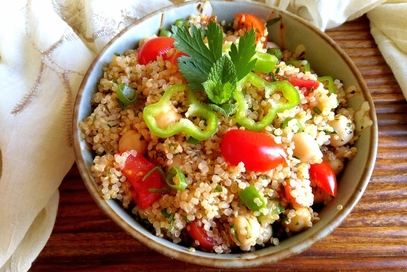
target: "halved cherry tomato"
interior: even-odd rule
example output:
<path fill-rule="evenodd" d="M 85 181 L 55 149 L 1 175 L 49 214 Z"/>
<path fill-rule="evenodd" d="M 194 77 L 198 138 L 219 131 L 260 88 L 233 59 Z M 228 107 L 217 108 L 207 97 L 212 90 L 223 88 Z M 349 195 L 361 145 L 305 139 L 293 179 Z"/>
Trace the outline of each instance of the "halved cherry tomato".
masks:
<path fill-rule="evenodd" d="M 287 163 L 286 159 L 287 155 L 283 146 L 275 142 L 273 138 L 263 133 L 246 130 L 239 130 L 235 129 L 227 132 L 223 137 L 221 145 L 221 152 L 226 161 L 227 162 L 233 165 L 237 165 L 241 162 L 244 163 L 246 170 L 251 171 L 264 172 L 275 168 L 281 164 L 286 165 Z"/>
<path fill-rule="evenodd" d="M 168 61 L 169 61 L 174 65 L 178 66 L 178 58 L 182 56 L 186 56 L 188 55 L 183 52 L 177 49 L 174 53 L 169 56 L 167 56 Z"/>
<path fill-rule="evenodd" d="M 314 182 L 316 185 L 318 187 L 325 192 L 335 197 L 337 194 L 337 182 L 335 173 L 331 166 L 326 162 L 324 160 L 322 163 L 318 164 L 311 164 L 310 166 L 309 173 L 311 182 Z"/>
<path fill-rule="evenodd" d="M 135 156 L 131 155 L 127 158 L 124 166 L 122 172 L 124 175 L 130 182 L 132 186 L 132 197 L 136 204 L 143 210 L 150 206 L 157 200 L 163 195 L 157 192 L 159 190 L 163 190 L 167 187 L 165 182 L 162 177 L 161 173 L 159 171 L 155 171 L 148 173 L 156 166 L 144 157 L 140 153 Z"/>
<path fill-rule="evenodd" d="M 188 224 L 187 229 L 188 233 L 192 239 L 198 241 L 201 248 L 209 250 L 213 250 L 214 245 L 214 239 L 208 235 L 201 222 L 197 220 L 194 221 Z"/>
<path fill-rule="evenodd" d="M 288 80 L 291 84 L 300 88 L 304 87 L 308 89 L 312 88 L 314 89 L 318 88 L 319 84 L 319 83 L 317 80 L 305 79 L 294 77 L 289 77 Z"/>
<path fill-rule="evenodd" d="M 254 29 L 256 33 L 256 37 L 259 41 L 262 37 L 266 38 L 262 41 L 264 45 L 267 45 L 267 38 L 264 34 L 266 27 L 265 28 L 265 23 L 263 22 L 257 17 L 251 14 L 242 13 L 240 14 L 236 14 L 237 26 L 236 24 L 235 29 L 238 29 L 245 28 L 248 30 Z"/>
<path fill-rule="evenodd" d="M 167 59 L 167 55 L 168 51 L 174 47 L 174 43 L 175 41 L 173 38 L 169 37 L 161 36 L 163 37 L 157 37 L 150 40 L 149 40 L 140 47 L 138 55 L 138 63 L 144 65 L 148 64 L 149 62 L 154 61 L 156 60 L 158 56 L 162 56 L 165 59 Z"/>

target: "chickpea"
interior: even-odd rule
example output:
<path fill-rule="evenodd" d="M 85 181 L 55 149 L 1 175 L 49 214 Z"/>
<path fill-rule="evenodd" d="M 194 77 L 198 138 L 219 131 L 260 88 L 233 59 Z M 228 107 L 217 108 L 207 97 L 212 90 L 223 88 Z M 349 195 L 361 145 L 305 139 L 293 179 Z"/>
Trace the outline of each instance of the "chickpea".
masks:
<path fill-rule="evenodd" d="M 165 129 L 166 128 L 171 124 L 176 122 L 182 118 L 181 114 L 178 113 L 174 107 L 175 106 L 170 105 L 163 109 L 163 112 L 154 117 L 158 126 Z"/>
<path fill-rule="evenodd" d="M 260 236 L 260 225 L 256 217 L 252 216 L 246 217 L 248 216 L 239 215 L 233 219 L 233 223 L 230 234 L 232 239 L 242 250 L 246 251 L 250 250 L 251 246 L 255 246 L 256 242 Z"/>
<path fill-rule="evenodd" d="M 135 150 L 139 153 L 143 155 L 145 155 L 147 151 L 148 142 L 146 140 L 142 140 L 142 135 L 134 130 L 128 130 L 128 131 L 124 133 L 124 135 L 120 138 L 119 143 L 119 152 L 122 152 L 130 150 Z"/>
<path fill-rule="evenodd" d="M 263 226 L 261 227 L 260 232 L 261 234 L 257 241 L 258 244 L 262 244 L 266 243 L 271 239 L 273 232 L 271 224 L 267 224 L 269 225 Z"/>
<path fill-rule="evenodd" d="M 326 161 L 331 167 L 334 171 L 337 176 L 341 171 L 342 171 L 344 167 L 344 163 L 340 159 L 336 159 L 334 160 L 328 160 Z"/>
<path fill-rule="evenodd" d="M 291 231 L 293 232 L 297 232 L 301 231 L 305 228 L 309 227 L 311 223 L 311 214 L 308 207 L 300 207 L 295 209 L 296 214 L 295 216 L 291 218 L 290 222 L 288 223 L 285 222 L 286 227 Z"/>
<path fill-rule="evenodd" d="M 314 138 L 312 136 L 305 132 L 302 132 L 294 134 L 293 139 L 294 144 L 295 142 L 295 148 L 293 152 L 293 155 L 301 160 L 301 162 L 315 162 L 321 160 L 323 155 L 320 149 L 318 144 Z"/>
<path fill-rule="evenodd" d="M 337 147 L 342 146 L 349 142 L 353 137 L 354 135 L 354 131 L 355 127 L 351 120 L 350 120 L 346 117 L 343 115 L 337 115 L 334 120 L 330 121 L 329 125 L 335 130 L 336 134 L 331 134 L 330 143 L 333 146 Z"/>

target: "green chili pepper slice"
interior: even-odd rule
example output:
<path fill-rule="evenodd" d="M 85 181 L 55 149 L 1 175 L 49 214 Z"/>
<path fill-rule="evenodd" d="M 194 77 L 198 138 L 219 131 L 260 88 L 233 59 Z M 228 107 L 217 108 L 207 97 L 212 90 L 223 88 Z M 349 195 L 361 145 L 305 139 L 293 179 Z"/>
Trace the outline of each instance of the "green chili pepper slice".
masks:
<path fill-rule="evenodd" d="M 184 174 L 180 168 L 176 166 L 173 166 L 169 171 L 166 177 L 166 182 L 169 187 L 176 190 L 185 190 L 187 186 L 187 182 L 186 178 Z"/>
<path fill-rule="evenodd" d="M 300 101 L 300 95 L 293 85 L 286 81 L 281 81 L 269 82 L 254 73 L 251 72 L 238 83 L 239 87 L 235 93 L 235 99 L 238 105 L 236 116 L 237 123 L 252 131 L 261 131 L 273 121 L 277 113 L 294 107 L 298 105 Z M 260 120 L 256 121 L 247 116 L 249 106 L 242 89 L 242 87 L 246 82 L 250 82 L 254 86 L 259 88 L 263 86 L 266 100 L 270 96 L 277 91 L 280 91 L 287 101 L 277 103 L 273 104 L 264 117 Z"/>
<path fill-rule="evenodd" d="M 137 100 L 138 94 L 136 90 L 126 84 L 122 83 L 118 84 L 116 91 L 117 97 L 117 98 L 123 105 L 127 106 L 132 104 Z"/>
<path fill-rule="evenodd" d="M 200 103 L 197 99 L 193 90 L 187 84 L 179 84 L 168 87 L 165 91 L 159 102 L 146 106 L 143 111 L 143 118 L 151 132 L 159 137 L 166 138 L 180 133 L 184 133 L 198 140 L 205 140 L 211 137 L 216 132 L 218 125 L 218 119 L 216 113 Z M 187 101 L 186 105 L 188 108 L 185 113 L 185 117 L 177 121 L 170 124 L 164 128 L 158 125 L 155 117 L 166 112 L 162 112 L 171 104 L 171 99 L 174 94 L 185 91 L 187 96 Z M 202 129 L 193 123 L 189 118 L 205 118 L 206 128 Z"/>
<path fill-rule="evenodd" d="M 265 199 L 258 191 L 254 186 L 251 185 L 247 187 L 246 188 L 239 191 L 238 194 L 242 202 L 252 211 L 258 211 L 263 208 L 266 208 L 266 201 Z"/>
<path fill-rule="evenodd" d="M 330 94 L 335 93 L 336 93 L 334 82 L 332 77 L 330 76 L 324 76 L 322 77 L 318 77 L 318 81 L 323 84 L 324 84 L 325 88 L 328 88 Z"/>
<path fill-rule="evenodd" d="M 252 58 L 256 59 L 256 62 L 254 68 L 253 66 L 253 71 L 258 72 L 267 73 L 271 72 L 274 68 L 278 61 L 277 57 L 274 55 L 256 51 L 254 57 Z"/>

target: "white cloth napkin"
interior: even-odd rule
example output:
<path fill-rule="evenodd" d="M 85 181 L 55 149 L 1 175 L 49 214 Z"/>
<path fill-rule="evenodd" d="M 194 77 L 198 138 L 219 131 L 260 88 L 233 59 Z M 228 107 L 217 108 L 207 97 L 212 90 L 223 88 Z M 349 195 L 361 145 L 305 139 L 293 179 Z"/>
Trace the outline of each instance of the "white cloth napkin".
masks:
<path fill-rule="evenodd" d="M 0 190 L 2 194 L 0 200 L 0 271 L 27 271 L 48 240 L 55 221 L 59 198 L 58 187 L 74 161 L 71 138 L 71 117 L 77 90 L 86 71 L 98 51 L 121 30 L 142 15 L 172 3 L 166 0 L 154 0 L 153 4 L 146 1 L 121 0 L 120 2 L 107 0 L 68 0 L 45 0 L 41 1 L 25 0 L 1 1 L 0 8 Z"/>
<path fill-rule="evenodd" d="M 123 0 L 116 1 L 106 0 L 15 0 L 0 2 L 0 191 L 3 195 L 0 199 L 0 271 L 27 271 L 48 240 L 55 222 L 59 198 L 58 187 L 74 161 L 71 138 L 71 119 L 73 106 L 78 87 L 91 61 L 107 42 L 124 28 L 142 16 L 153 11 L 181 0 L 163 0 L 145 1 Z M 308 20 L 323 30 L 337 26 L 348 20 L 356 18 L 367 12 L 372 22 L 372 32 L 401 85 L 405 93 L 407 89 L 406 68 L 406 28 L 407 4 L 403 1 L 393 1 L 382 4 L 384 0 L 334 0 L 330 1 L 292 0 L 263 0 L 268 3 L 290 11 Z"/>
<path fill-rule="evenodd" d="M 366 14 L 370 20 L 371 32 L 383 56 L 390 67 L 403 92 L 406 99 L 407 99 L 407 0 L 391 0 L 379 6 Z"/>

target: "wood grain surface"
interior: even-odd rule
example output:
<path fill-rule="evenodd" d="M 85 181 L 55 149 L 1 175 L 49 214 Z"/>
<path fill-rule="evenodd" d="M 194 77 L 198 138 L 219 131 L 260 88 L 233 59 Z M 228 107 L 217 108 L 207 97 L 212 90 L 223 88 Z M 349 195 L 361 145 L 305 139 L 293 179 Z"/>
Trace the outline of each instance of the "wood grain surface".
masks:
<path fill-rule="evenodd" d="M 301 254 L 277 263 L 251 269 L 248 271 L 335 271 L 339 270 L 368 271 L 407 271 L 407 103 L 391 70 L 384 60 L 371 35 L 368 20 L 365 16 L 326 32 L 346 51 L 361 72 L 371 92 L 377 112 L 379 131 L 379 146 L 375 168 L 371 180 L 363 197 L 347 219 L 331 234 Z M 85 188 L 75 164 L 60 185 L 60 205 L 54 230 L 47 244 L 29 271 L 200 271 L 232 271 L 227 269 L 217 269 L 188 264 L 180 261 L 171 259 L 155 252 L 134 240 L 113 223 L 97 206 Z"/>

